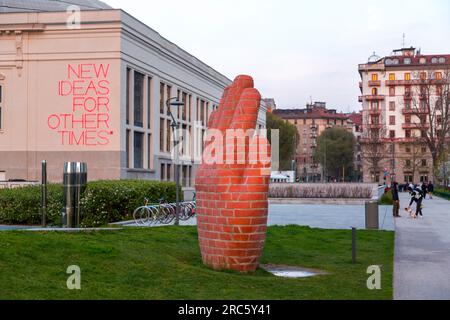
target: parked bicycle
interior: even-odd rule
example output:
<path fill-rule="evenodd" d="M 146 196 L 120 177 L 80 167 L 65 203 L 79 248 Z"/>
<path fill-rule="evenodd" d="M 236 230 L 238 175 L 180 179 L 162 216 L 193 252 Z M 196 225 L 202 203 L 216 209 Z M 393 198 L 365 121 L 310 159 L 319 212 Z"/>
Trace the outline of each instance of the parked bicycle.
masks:
<path fill-rule="evenodd" d="M 146 198 L 144 198 L 144 205 L 136 209 L 133 213 L 133 217 L 137 225 L 144 226 L 149 226 L 157 224 L 168 224 L 172 223 L 176 216 L 176 203 L 168 203 L 164 198 L 159 199 L 158 204 L 149 204 L 149 200 Z M 180 202 L 179 219 L 181 221 L 186 221 L 195 216 L 196 208 L 195 200 L 188 202 Z"/>

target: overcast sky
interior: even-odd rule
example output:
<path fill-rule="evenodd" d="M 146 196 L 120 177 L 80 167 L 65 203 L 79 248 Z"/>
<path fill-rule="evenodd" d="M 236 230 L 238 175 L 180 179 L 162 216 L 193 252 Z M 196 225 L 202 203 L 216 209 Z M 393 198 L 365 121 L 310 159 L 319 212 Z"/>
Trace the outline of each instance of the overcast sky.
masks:
<path fill-rule="evenodd" d="M 359 110 L 360 106 L 356 99 L 359 94 L 357 64 L 365 62 L 374 51 L 381 56 L 390 54 L 392 50 L 402 46 L 402 34 L 406 34 L 405 46 L 419 46 L 424 54 L 439 53 L 450 53 L 450 0 L 381 0 L 373 1 L 351 0 L 342 1 L 322 0 L 306 1 L 290 0 L 105 0 L 111 7 L 123 9 L 151 27 L 168 39 L 223 74 L 232 79 L 239 74 L 248 74 L 254 77 L 256 86 L 264 97 L 274 97 L 279 108 L 303 107 L 309 101 L 326 101 L 328 106 L 345 112 Z"/>

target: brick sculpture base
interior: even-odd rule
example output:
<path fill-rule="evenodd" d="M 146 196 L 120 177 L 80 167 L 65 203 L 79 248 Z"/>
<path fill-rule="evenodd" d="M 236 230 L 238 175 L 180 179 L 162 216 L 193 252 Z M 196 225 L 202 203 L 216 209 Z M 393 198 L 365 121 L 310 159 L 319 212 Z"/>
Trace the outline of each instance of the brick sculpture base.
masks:
<path fill-rule="evenodd" d="M 196 176 L 197 206 L 196 210 L 199 241 L 203 262 L 214 269 L 225 269 L 243 272 L 256 271 L 263 249 L 266 235 L 268 208 L 268 189 L 270 169 L 270 162 L 265 164 L 257 163 L 250 164 L 248 160 L 249 148 L 250 139 L 246 139 L 244 145 L 247 156 L 245 164 L 205 164 L 205 158 Z M 253 86 L 253 79 L 248 76 L 239 76 L 225 91 L 217 111 L 212 114 L 209 123 L 209 129 L 219 129 L 225 136 L 228 129 L 255 129 L 260 103 L 260 94 Z M 234 148 L 230 148 L 230 139 L 227 135 L 223 148 L 225 160 L 225 153 L 232 152 L 238 153 L 238 142 Z M 265 149 L 270 160 L 267 141 L 265 138 L 264 143 L 261 147 Z M 209 149 L 208 143 L 204 153 Z"/>

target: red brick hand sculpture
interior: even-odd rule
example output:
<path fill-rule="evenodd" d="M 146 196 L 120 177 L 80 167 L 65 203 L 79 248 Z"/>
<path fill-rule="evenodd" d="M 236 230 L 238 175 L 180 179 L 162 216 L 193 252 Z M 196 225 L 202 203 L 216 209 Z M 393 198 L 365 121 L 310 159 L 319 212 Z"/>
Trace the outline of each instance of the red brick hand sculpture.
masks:
<path fill-rule="evenodd" d="M 199 241 L 203 262 L 214 269 L 225 269 L 243 272 L 256 271 L 263 249 L 266 235 L 268 204 L 268 188 L 270 172 L 270 154 L 269 145 L 266 138 L 256 137 L 252 135 L 256 126 L 261 97 L 258 91 L 254 88 L 253 79 L 248 76 L 238 76 L 230 86 L 226 88 L 217 110 L 212 113 L 209 122 L 208 136 L 203 156 L 203 161 L 196 175 L 196 182 L 197 220 Z M 212 163 L 211 158 L 220 159 Z M 223 138 L 217 137 L 221 134 Z"/>

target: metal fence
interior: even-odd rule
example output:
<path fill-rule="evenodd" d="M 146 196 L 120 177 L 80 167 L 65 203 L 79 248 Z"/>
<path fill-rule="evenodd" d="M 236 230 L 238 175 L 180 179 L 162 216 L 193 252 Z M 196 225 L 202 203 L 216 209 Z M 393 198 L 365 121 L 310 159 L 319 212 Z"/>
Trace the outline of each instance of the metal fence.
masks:
<path fill-rule="evenodd" d="M 163 203 L 159 204 L 149 204 L 142 206 L 138 208 L 134 211 L 133 216 L 135 223 L 140 226 L 150 226 L 158 224 L 171 224 L 175 220 L 176 216 L 176 203 Z M 194 200 L 189 202 L 181 202 L 179 209 L 179 221 L 186 221 L 195 216 L 196 210 L 196 205 Z"/>

